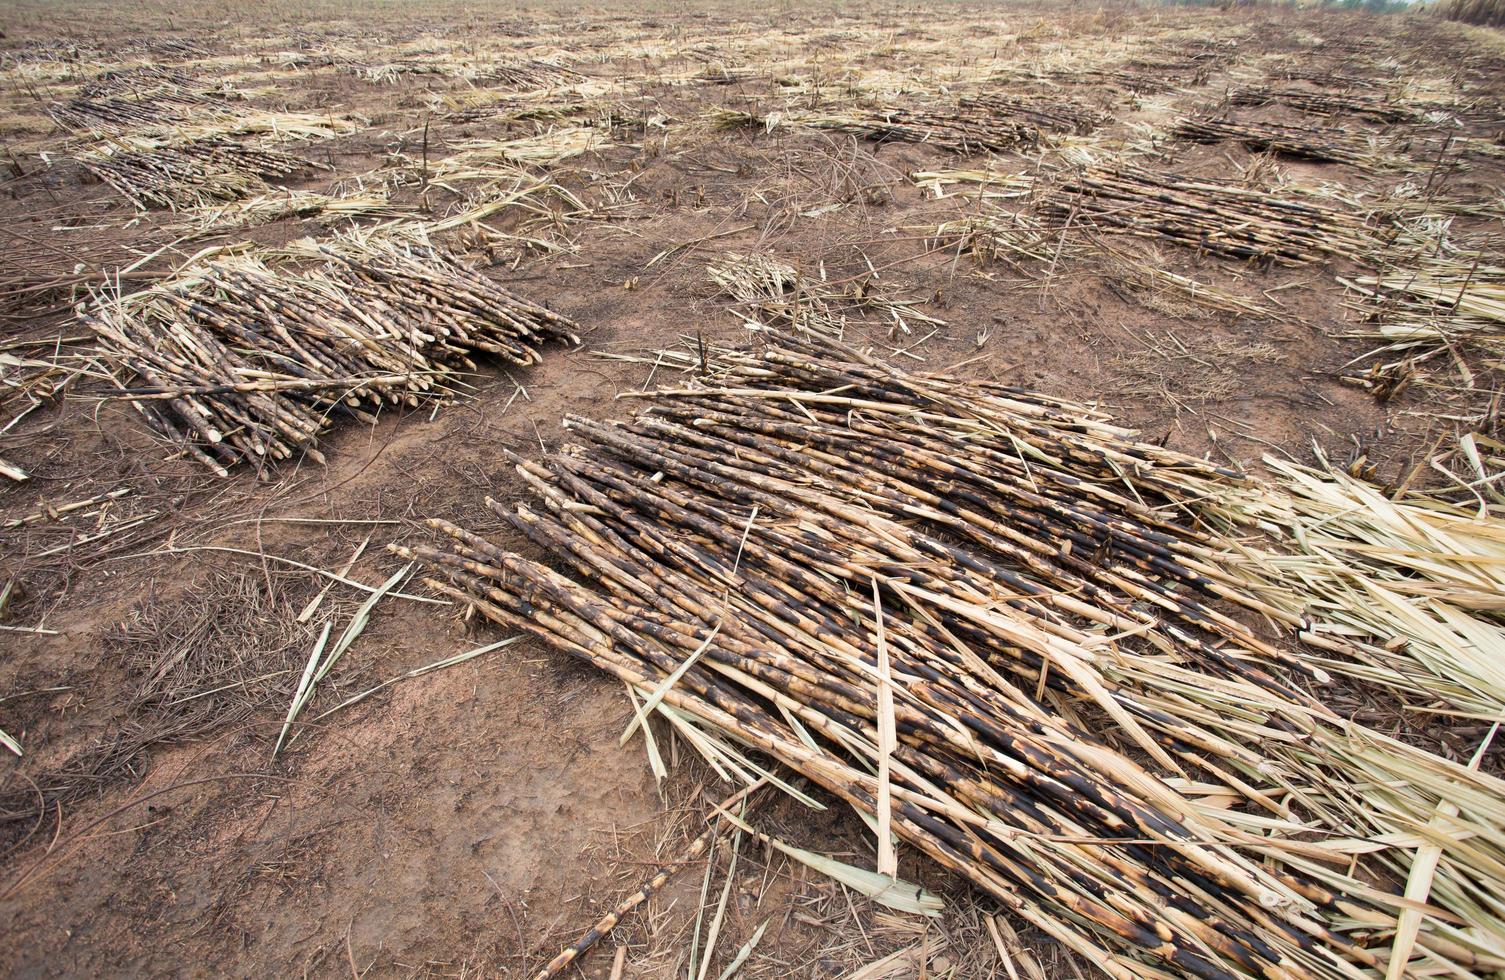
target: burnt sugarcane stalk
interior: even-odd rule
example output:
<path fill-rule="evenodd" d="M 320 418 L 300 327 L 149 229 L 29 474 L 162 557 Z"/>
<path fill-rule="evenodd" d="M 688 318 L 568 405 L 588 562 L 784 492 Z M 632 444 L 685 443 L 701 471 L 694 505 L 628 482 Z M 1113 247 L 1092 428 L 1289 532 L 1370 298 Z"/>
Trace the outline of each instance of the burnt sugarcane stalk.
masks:
<path fill-rule="evenodd" d="M 1330 853 L 1324 840 L 1404 834 L 1430 819 L 1441 797 L 1403 789 L 1406 752 L 1345 723 L 1302 686 L 1320 674 L 1225 611 L 1229 602 L 1296 626 L 1238 587 L 1242 579 L 1205 529 L 1181 521 L 1187 504 L 1241 476 L 1141 442 L 1086 409 L 1013 389 L 899 372 L 835 341 L 777 334 L 761 354 L 724 354 L 707 384 L 656 393 L 647 412 L 626 424 L 565 420 L 578 444 L 538 462 L 509 455 L 541 506 L 486 506 L 559 566 L 549 569 L 448 521 L 428 522 L 442 545 L 397 549 L 431 568 L 436 589 L 650 693 L 678 673 L 662 701 L 675 722 L 758 750 L 869 815 L 876 809 L 879 710 L 876 618 L 881 616 L 894 692 L 888 793 L 894 830 L 903 839 L 1121 978 L 1168 970 L 1198 977 L 1362 977 L 1384 972 L 1397 901 L 1386 892 L 1409 867 L 1409 856 L 1362 844 Z M 1439 914 L 1495 934 L 1466 889 L 1495 887 L 1499 841 L 1481 832 L 1450 850 L 1441 864 L 1473 885 L 1434 892 Z M 1436 924 L 1421 931 L 1419 951 L 1468 971 L 1505 966 L 1487 944 L 1469 945 Z M 1448 777 L 1480 808 L 1493 790 L 1455 767 Z M 1203 791 L 1238 801 L 1236 810 L 1203 805 Z M 1361 760 L 1349 746 L 1384 747 Z"/>
<path fill-rule="evenodd" d="M 351 238 L 315 250 L 313 266 L 286 260 L 272 266 L 253 258 L 215 260 L 125 300 L 101 303 L 89 321 L 122 379 L 134 373 L 144 385 L 121 381 L 122 395 L 159 402 L 146 417 L 176 441 L 197 444 L 187 452 L 197 460 L 212 452 L 217 470 L 238 460 L 267 461 L 309 452 L 335 412 L 371 418 L 365 410 L 389 403 L 416 406 L 421 396 L 440 393 L 458 372 L 475 369 L 475 354 L 489 354 L 524 366 L 540 359 L 539 345 L 550 341 L 579 342 L 573 321 L 497 286 L 430 244 Z"/>

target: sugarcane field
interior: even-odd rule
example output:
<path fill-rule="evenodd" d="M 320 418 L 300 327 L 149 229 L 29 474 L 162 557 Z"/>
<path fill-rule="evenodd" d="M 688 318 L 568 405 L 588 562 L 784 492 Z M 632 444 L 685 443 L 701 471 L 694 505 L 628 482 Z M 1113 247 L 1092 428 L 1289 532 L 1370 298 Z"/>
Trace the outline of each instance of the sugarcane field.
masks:
<path fill-rule="evenodd" d="M 1500 0 L 1234 2 L 889 0 L 498 5 L 474 0 L 311 0 L 184 6 L 153 0 L 5 0 L 0 12 L 0 968 L 3 976 L 963 980 L 1505 978 L 1505 7 Z"/>

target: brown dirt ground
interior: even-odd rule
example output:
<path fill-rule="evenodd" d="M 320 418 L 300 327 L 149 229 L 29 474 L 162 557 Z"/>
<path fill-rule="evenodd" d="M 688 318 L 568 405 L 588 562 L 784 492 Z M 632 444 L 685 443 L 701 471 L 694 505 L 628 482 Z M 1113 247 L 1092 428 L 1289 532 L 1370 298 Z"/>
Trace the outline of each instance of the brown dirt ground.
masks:
<path fill-rule="evenodd" d="M 455 517 L 524 551 L 528 545 L 477 523 L 485 495 L 509 500 L 521 489 L 495 447 L 531 454 L 560 445 L 562 416 L 623 414 L 616 393 L 648 383 L 651 365 L 599 356 L 648 352 L 696 335 L 735 343 L 745 332 L 705 274 L 705 261 L 725 251 L 768 251 L 809 274 L 840 280 L 878 268 L 873 287 L 947 321 L 922 344 L 857 315 L 849 330 L 911 367 L 958 370 L 1102 404 L 1155 440 L 1255 467 L 1273 445 L 1308 460 L 1317 444 L 1341 462 L 1362 451 L 1392 480 L 1409 471 L 1450 424 L 1422 411 L 1437 395 L 1420 390 L 1386 404 L 1338 377 L 1364 346 L 1329 335 L 1344 322 L 1338 264 L 1262 270 L 1155 245 L 1168 268 L 1285 308 L 1275 322 L 1233 318 L 1135 292 L 1112 276 L 1091 244 L 1046 268 L 981 262 L 928 240 L 938 223 L 976 208 L 967 198 L 927 200 L 906 174 L 978 162 L 921 145 L 879 144 L 799 129 L 713 132 L 699 120 L 709 105 L 767 112 L 783 104 L 775 81 L 668 83 L 711 59 L 750 64 L 776 56 L 832 81 L 848 70 L 907 72 L 917 92 L 974 62 L 984 41 L 1028 64 L 1057 47 L 1119 45 L 1124 59 L 1188 37 L 1235 36 L 1239 70 L 1257 72 L 1277 53 L 1387 79 L 1385 61 L 1485 96 L 1498 43 L 1430 20 L 1316 13 L 1097 7 L 779 10 L 497 11 L 426 6 L 421 22 L 372 6 L 267 5 L 205 34 L 166 9 L 79 4 L 69 24 L 23 3 L 0 15 L 7 49 L 62 37 L 85 48 L 82 64 L 107 64 L 135 40 L 191 37 L 205 54 L 161 59 L 196 70 L 253 75 L 264 107 L 359 112 L 366 128 L 308 152 L 335 168 L 300 187 L 419 159 L 427 91 L 464 92 L 464 83 L 432 75 L 378 85 L 323 67 L 284 69 L 261 57 L 294 48 L 571 52 L 592 79 L 633 81 L 633 109 L 670 120 L 556 169 L 557 180 L 582 191 L 629 184 L 636 203 L 621 219 L 572 221 L 553 232 L 569 249 L 551 256 L 501 250 L 491 273 L 587 327 L 583 349 L 554 349 L 535 370 L 487 373 L 474 397 L 334 430 L 322 445 L 329 461 L 217 480 L 169 452 L 101 382 L 86 377 L 0 436 L 0 454 L 32 474 L 27 484 L 0 487 L 0 520 L 126 488 L 103 514 L 0 530 L 0 582 L 16 583 L 4 623 L 56 633 L 0 632 L 0 726 L 25 744 L 25 758 L 0 760 L 0 970 L 10 975 L 527 975 L 693 837 L 704 807 L 727 792 L 688 759 L 657 789 L 638 742 L 616 746 L 631 709 L 613 683 L 532 641 L 400 684 L 299 732 L 289 752 L 268 761 L 307 642 L 291 615 L 319 590 L 313 576 L 255 553 L 337 570 L 370 532 L 351 577 L 376 584 L 397 567 L 384 546 L 407 539 L 423 516 Z M 11 71 L 0 104 L 15 169 L 0 185 L 0 225 L 12 240 L 3 282 L 68 278 L 59 251 L 98 273 L 170 245 L 141 271 L 157 275 L 203 246 L 231 240 L 284 241 L 320 228 L 293 221 L 181 242 L 171 214 L 136 214 L 66 161 L 72 145 L 39 110 L 69 79 L 32 84 Z M 745 976 L 837 976 L 915 940 L 917 932 L 796 865 L 746 846 L 715 969 L 770 916 Z M 388 598 L 315 705 L 318 711 L 398 673 L 499 637 L 447 608 Z M 224 616 L 213 643 L 236 679 L 275 672 L 187 738 L 178 715 L 142 713 L 140 633 L 164 643 Z M 581 963 L 586 976 L 607 976 L 615 944 L 628 944 L 626 976 L 682 975 L 705 867 L 697 862 Z M 900 871 L 948 894 L 954 910 L 929 931 L 945 940 L 928 975 L 983 976 L 1000 969 L 972 898 L 908 854 Z M 871 852 L 857 820 L 768 801 L 757 822 L 793 843 L 862 862 Z M 1134 108 L 1120 93 L 1114 135 L 1218 99 L 1232 78 L 1223 69 Z M 66 286 L 41 306 L 6 314 L 5 344 L 79 335 Z M 1179 173 L 1223 176 L 1253 160 L 1241 147 L 1168 143 L 1161 150 Z M 533 124 L 448 123 L 434 116 L 429 157 L 461 138 L 525 134 Z M 1374 189 L 1394 180 L 1342 166 L 1281 162 L 1296 177 Z M 1498 157 L 1448 184 L 1459 198 L 1500 186 Z M 323 615 L 348 615 L 361 596 L 336 586 Z M 1064 976 L 1079 968 L 1028 934 L 1024 938 Z M 1498 233 L 1498 219 L 1463 218 L 1456 228 Z M 233 587 L 257 600 L 242 609 L 214 590 Z M 1302 121 L 1301 115 L 1259 110 L 1238 117 Z M 1146 242 L 1120 238 L 1113 244 L 1148 255 Z"/>

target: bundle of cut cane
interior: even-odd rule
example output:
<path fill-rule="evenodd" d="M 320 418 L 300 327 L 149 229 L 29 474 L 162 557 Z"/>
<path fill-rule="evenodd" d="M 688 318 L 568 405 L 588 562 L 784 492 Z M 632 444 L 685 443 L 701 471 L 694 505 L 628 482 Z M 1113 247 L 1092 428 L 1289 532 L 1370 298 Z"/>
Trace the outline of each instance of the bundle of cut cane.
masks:
<path fill-rule="evenodd" d="M 1174 136 L 1194 142 L 1208 144 L 1230 141 L 1239 143 L 1252 151 L 1268 151 L 1291 157 L 1316 161 L 1342 163 L 1371 170 L 1394 164 L 1393 155 L 1383 150 L 1369 137 L 1353 131 L 1332 127 L 1307 127 L 1260 123 L 1239 123 L 1224 118 L 1181 118 L 1172 130 Z"/>
<path fill-rule="evenodd" d="M 1058 182 L 1060 193 L 1049 197 L 1041 211 L 1059 227 L 1068 223 L 1168 240 L 1221 255 L 1293 265 L 1318 261 L 1327 256 L 1356 257 L 1376 247 L 1361 221 L 1348 212 L 1215 178 L 1190 179 L 1126 164 L 1089 167 L 1079 172 L 1067 172 Z"/>
<path fill-rule="evenodd" d="M 1117 977 L 1371 977 L 1504 969 L 1505 783 L 1342 721 L 1301 688 L 1322 673 L 1264 641 L 1218 606 L 1223 598 L 1260 608 L 1214 541 L 1178 520 L 1188 503 L 1235 478 L 1202 461 L 1136 442 L 1087 408 L 993 384 L 905 374 L 831 341 L 777 335 L 761 356 L 722 355 L 719 374 L 703 384 L 654 394 L 650 411 L 625 424 L 566 420 L 582 445 L 516 468 L 543 506 L 487 504 L 557 563 L 548 569 L 447 521 L 429 521 L 447 547 L 395 549 L 430 566 L 437 591 L 611 673 L 647 699 L 638 717 L 655 713 L 729 779 L 750 783 L 766 773 L 748 749 L 774 759 L 860 811 L 877 830 L 880 873 L 895 874 L 890 831 Z M 774 775 L 798 799 L 817 802 Z"/>
<path fill-rule="evenodd" d="M 1013 97 L 993 94 L 983 94 L 960 98 L 959 106 L 964 109 L 981 109 L 1006 117 L 1017 118 L 1044 132 L 1086 135 L 1112 119 L 1111 114 L 1085 105 L 1068 102 L 1053 101 L 1036 97 L 1032 98 Z"/>
<path fill-rule="evenodd" d="M 997 117 L 991 109 L 981 105 L 958 104 L 937 104 L 912 108 L 894 108 L 843 115 L 828 114 L 799 119 L 802 124 L 817 128 L 851 134 L 875 141 L 925 143 L 962 154 L 986 151 L 1003 151 L 1037 143 L 1042 132 L 1036 126 L 1018 119 Z"/>
<path fill-rule="evenodd" d="M 1056 83 L 1084 85 L 1103 85 L 1140 94 L 1151 94 L 1167 92 L 1176 87 L 1176 82 L 1167 77 L 1155 72 L 1133 72 L 1122 69 L 1099 68 L 1095 69 L 1060 69 L 1049 72 L 1048 77 Z M 1189 85 L 1195 79 L 1186 79 Z"/>
<path fill-rule="evenodd" d="M 209 138 L 181 142 L 157 139 L 141 139 L 113 144 L 79 155 L 79 164 L 131 201 L 138 208 L 145 210 L 157 206 L 173 210 L 188 206 L 205 206 L 209 203 L 257 196 L 270 190 L 265 177 L 286 177 L 313 169 L 330 169 L 325 165 L 290 154 L 271 145 L 264 146 L 227 138 Z"/>
<path fill-rule="evenodd" d="M 419 395 L 443 394 L 447 378 L 475 366 L 472 357 L 484 353 L 521 366 L 537 362 L 544 341 L 578 342 L 573 321 L 508 291 L 427 242 L 353 234 L 295 247 L 281 258 L 235 257 L 213 259 L 142 292 L 100 303 L 87 319 L 118 379 L 122 388 L 156 429 L 179 441 L 184 452 L 224 476 L 228 466 L 247 459 L 260 465 L 310 449 L 333 412 L 370 418 L 364 410 L 386 402 L 416 404 Z"/>
<path fill-rule="evenodd" d="M 579 73 L 553 62 L 534 60 L 475 64 L 450 62 L 439 58 L 415 58 L 380 64 L 352 62 L 341 65 L 341 70 L 370 82 L 393 83 L 408 76 L 421 75 L 439 75 L 479 83 L 498 83 L 515 88 L 535 89 L 555 85 L 563 85 L 579 78 Z"/>
<path fill-rule="evenodd" d="M 158 64 L 148 63 L 127 68 L 104 71 L 82 87 L 81 94 L 88 97 L 95 97 L 118 94 L 124 91 L 140 94 L 167 88 L 192 91 L 200 86 L 200 81 L 180 68 Z"/>
<path fill-rule="evenodd" d="M 168 90 L 139 98 L 84 96 L 49 106 L 47 112 L 58 125 L 70 131 L 117 133 L 210 117 L 226 117 L 234 114 L 235 108 L 220 99 L 191 91 Z"/>
<path fill-rule="evenodd" d="M 199 232 L 256 226 L 290 218 L 320 218 L 329 219 L 363 217 L 394 218 L 412 215 L 414 208 L 392 203 L 387 188 L 331 195 L 302 190 L 273 189 L 257 196 L 191 210 L 186 213 L 186 224 Z"/>
<path fill-rule="evenodd" d="M 121 51 L 148 54 L 160 57 L 202 58 L 210 56 L 210 52 L 194 42 L 179 38 L 154 38 L 148 37 L 134 40 L 123 45 Z"/>
<path fill-rule="evenodd" d="M 1364 95 L 1351 92 L 1331 92 L 1288 88 L 1246 87 L 1230 93 L 1228 102 L 1235 106 L 1254 106 L 1281 105 L 1311 114 L 1327 116 L 1356 116 L 1389 123 L 1412 122 L 1420 118 L 1421 113 L 1411 106 L 1370 95 Z"/>

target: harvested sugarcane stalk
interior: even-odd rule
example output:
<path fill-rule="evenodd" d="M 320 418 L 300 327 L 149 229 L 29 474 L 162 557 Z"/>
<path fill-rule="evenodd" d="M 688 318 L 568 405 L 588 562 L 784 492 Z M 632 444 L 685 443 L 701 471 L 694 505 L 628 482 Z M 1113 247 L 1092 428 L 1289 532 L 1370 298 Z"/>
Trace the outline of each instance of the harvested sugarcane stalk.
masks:
<path fill-rule="evenodd" d="M 635 892 L 624 899 L 590 928 L 574 943 L 564 949 L 536 974 L 534 980 L 546 980 L 559 974 L 613 930 L 624 917 L 652 897 L 685 865 L 698 859 L 714 841 L 716 834 L 714 812 L 710 825 L 692 841 L 678 861 L 661 867 Z M 716 813 L 725 810 L 751 794 L 758 787 L 754 785 L 738 791 L 715 808 Z"/>
<path fill-rule="evenodd" d="M 1185 520 L 1197 502 L 1245 480 L 1204 461 L 1140 442 L 1088 408 L 999 385 L 903 373 L 826 337 L 773 335 L 760 355 L 718 351 L 708 381 L 652 394 L 648 410 L 628 423 L 565 420 L 579 443 L 537 462 L 511 457 L 542 506 L 488 502 L 484 521 L 505 520 L 556 563 L 547 568 L 448 521 L 430 520 L 436 544 L 393 550 L 430 568 L 429 586 L 499 623 L 520 629 L 629 683 L 730 778 L 750 784 L 761 770 L 729 748 L 737 743 L 774 759 L 870 817 L 886 794 L 896 835 L 1116 977 L 1368 977 L 1385 975 L 1398 919 L 1420 912 L 1414 957 L 1395 965 L 1396 976 L 1505 969 L 1505 931 L 1495 905 L 1505 883 L 1505 783 L 1344 721 L 1304 689 L 1329 678 L 1323 669 L 1243 625 L 1230 604 L 1297 630 L 1296 618 L 1248 589 L 1247 577 L 1265 574 L 1220 538 Z M 879 641 L 887 650 L 895 727 L 886 788 L 879 785 Z M 1417 846 L 1437 846 L 1437 870 L 1424 908 L 1399 898 Z M 1448 831 L 1419 837 L 1447 800 Z"/>
<path fill-rule="evenodd" d="M 1038 98 L 1013 97 L 994 94 L 980 94 L 960 98 L 958 108 L 966 110 L 980 110 L 1003 117 L 1019 119 L 1043 132 L 1087 135 L 1111 120 L 1111 114 L 1082 104 Z"/>
<path fill-rule="evenodd" d="M 662 867 L 637 890 L 596 923 L 579 939 L 561 952 L 535 975 L 535 980 L 545 980 L 557 976 L 614 929 L 622 918 L 647 901 L 662 888 L 684 863 L 697 859 L 714 838 L 715 828 L 710 827 L 694 840 L 679 863 Z"/>
<path fill-rule="evenodd" d="M 178 143 L 158 140 L 139 140 L 81 154 L 78 159 L 82 166 L 144 211 L 154 206 L 175 210 L 188 206 L 206 206 L 215 201 L 230 201 L 262 195 L 272 190 L 264 178 L 283 178 L 314 169 L 329 169 L 326 165 L 307 160 L 271 146 L 260 146 L 227 138 L 209 138 Z"/>
<path fill-rule="evenodd" d="M 907 142 L 928 144 L 957 153 L 968 154 L 986 151 L 1004 151 L 1037 143 L 1041 137 L 1041 128 L 1020 118 L 999 117 L 986 103 L 962 101 L 958 103 L 864 111 L 848 115 L 827 114 L 800 118 L 797 122 L 815 128 L 851 134 L 878 142 Z"/>
<path fill-rule="evenodd" d="M 1308 114 L 1334 117 L 1351 116 L 1387 123 L 1413 122 L 1421 118 L 1422 113 L 1410 105 L 1374 96 L 1350 92 L 1319 91 L 1290 88 L 1246 87 L 1230 93 L 1228 100 L 1232 106 L 1258 106 L 1277 105 L 1289 107 Z"/>
<path fill-rule="evenodd" d="M 1317 262 L 1326 257 L 1355 258 L 1377 246 L 1361 220 L 1349 213 L 1309 200 L 1302 200 L 1213 178 L 1188 179 L 1127 164 L 1115 166 L 1091 166 L 1077 172 L 1067 172 L 1057 181 L 1060 192 L 1043 205 L 1042 214 L 1061 229 L 1067 222 L 1144 237 L 1161 238 L 1223 256 L 1293 265 Z"/>
<path fill-rule="evenodd" d="M 1360 133 L 1333 127 L 1307 127 L 1260 123 L 1242 123 L 1216 118 L 1184 118 L 1177 122 L 1172 131 L 1175 137 L 1198 143 L 1237 142 L 1255 152 L 1270 151 L 1284 156 L 1320 162 L 1341 163 L 1375 171 L 1396 164 L 1396 155 L 1376 141 Z"/>
<path fill-rule="evenodd" d="M 434 75 L 460 79 L 478 84 L 501 85 L 517 89 L 537 89 L 566 84 L 580 79 L 580 73 L 554 62 L 537 59 L 475 63 L 451 61 L 439 58 L 412 58 L 383 63 L 345 62 L 339 66 L 339 70 L 370 82 L 391 84 L 411 76 Z"/>
<path fill-rule="evenodd" d="M 119 134 L 171 124 L 234 115 L 235 108 L 221 98 L 188 90 L 170 88 L 152 94 L 129 98 L 122 95 L 87 94 L 64 103 L 49 106 L 47 112 L 59 126 L 69 131 Z"/>
<path fill-rule="evenodd" d="M 383 403 L 416 405 L 419 395 L 441 395 L 456 372 L 475 369 L 474 356 L 490 356 L 522 366 L 538 362 L 544 342 L 579 343 L 573 321 L 505 289 L 426 241 L 354 233 L 294 248 L 280 260 L 247 256 L 212 259 L 132 296 L 101 301 L 86 317 L 119 381 L 119 387 L 157 430 L 179 442 L 187 453 L 223 475 L 229 465 L 250 460 L 261 466 L 312 448 L 332 413 L 366 418 Z"/>

